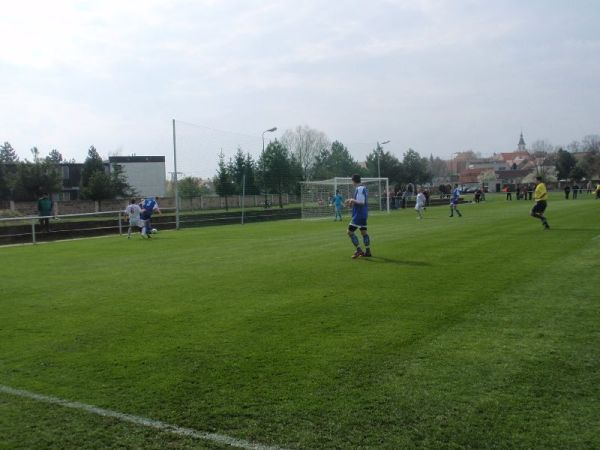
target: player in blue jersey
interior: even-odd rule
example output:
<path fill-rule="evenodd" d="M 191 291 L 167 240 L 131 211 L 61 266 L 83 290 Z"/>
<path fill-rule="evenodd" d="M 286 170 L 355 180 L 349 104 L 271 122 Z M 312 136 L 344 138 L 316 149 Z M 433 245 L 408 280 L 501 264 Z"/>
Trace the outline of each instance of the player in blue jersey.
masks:
<path fill-rule="evenodd" d="M 347 199 L 345 203 L 348 207 L 352 207 L 352 217 L 347 233 L 356 249 L 352 257 L 354 259 L 364 256 L 368 257 L 372 256 L 370 248 L 370 239 L 367 230 L 368 206 L 368 192 L 365 186 L 361 185 L 361 176 L 355 173 L 352 177 L 352 181 L 355 188 L 353 198 Z M 366 251 L 363 252 L 360 246 L 359 240 L 355 233 L 356 229 L 360 229 Z"/>
<path fill-rule="evenodd" d="M 161 214 L 157 201 L 154 197 L 147 197 L 141 204 L 141 218 L 145 223 L 145 231 L 144 235 L 150 238 L 152 227 L 151 221 L 152 215 L 155 211 Z"/>
<path fill-rule="evenodd" d="M 335 216 L 334 220 L 335 222 L 339 218 L 340 221 L 342 221 L 342 210 L 344 202 L 343 198 L 338 189 L 335 196 L 332 199 L 332 203 L 335 209 Z"/>
<path fill-rule="evenodd" d="M 455 211 L 457 213 L 459 217 L 463 217 L 457 206 L 459 202 L 461 192 L 457 184 L 455 184 L 451 194 L 450 207 L 450 217 L 453 217 Z"/>

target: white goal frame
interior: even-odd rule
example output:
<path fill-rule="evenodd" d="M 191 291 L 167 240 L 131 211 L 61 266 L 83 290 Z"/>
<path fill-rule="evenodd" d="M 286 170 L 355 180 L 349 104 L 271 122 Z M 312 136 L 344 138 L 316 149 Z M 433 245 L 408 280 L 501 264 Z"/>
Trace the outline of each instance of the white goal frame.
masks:
<path fill-rule="evenodd" d="M 334 213 L 333 207 L 330 203 L 330 198 L 338 189 L 345 199 L 353 197 L 354 192 L 354 188 L 351 177 L 335 177 L 327 180 L 309 181 L 301 182 L 301 201 L 302 219 L 332 217 Z M 381 201 L 383 193 L 389 192 L 389 179 L 386 177 L 361 177 L 362 184 L 372 185 L 367 187 L 368 191 L 369 211 L 377 210 L 380 211 L 390 212 L 390 203 L 389 198 L 386 194 L 384 198 L 385 201 Z M 372 189 L 376 182 L 375 189 Z"/>

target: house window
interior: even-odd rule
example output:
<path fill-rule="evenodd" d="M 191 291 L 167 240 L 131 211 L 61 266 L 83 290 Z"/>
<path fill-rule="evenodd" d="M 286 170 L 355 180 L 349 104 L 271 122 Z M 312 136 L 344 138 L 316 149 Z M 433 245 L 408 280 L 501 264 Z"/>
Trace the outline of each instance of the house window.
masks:
<path fill-rule="evenodd" d="M 69 166 L 68 166 L 64 165 L 66 166 L 62 166 L 62 176 L 63 180 L 68 180 L 69 178 Z"/>

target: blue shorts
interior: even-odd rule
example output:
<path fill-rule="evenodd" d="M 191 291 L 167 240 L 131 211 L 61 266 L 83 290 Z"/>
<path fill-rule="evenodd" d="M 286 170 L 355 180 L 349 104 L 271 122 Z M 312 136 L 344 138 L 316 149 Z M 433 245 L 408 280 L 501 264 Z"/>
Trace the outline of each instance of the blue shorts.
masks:
<path fill-rule="evenodd" d="M 362 230 L 366 230 L 367 228 L 367 218 L 365 218 L 353 217 L 348 227 L 349 231 L 354 231 L 358 228 Z"/>

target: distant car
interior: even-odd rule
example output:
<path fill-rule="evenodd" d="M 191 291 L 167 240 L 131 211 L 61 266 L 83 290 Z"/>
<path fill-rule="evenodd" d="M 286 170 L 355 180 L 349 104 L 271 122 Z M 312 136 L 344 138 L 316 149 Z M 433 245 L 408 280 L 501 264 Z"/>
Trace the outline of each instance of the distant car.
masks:
<path fill-rule="evenodd" d="M 461 193 L 475 193 L 478 189 L 482 189 L 481 188 L 480 186 L 466 186 L 461 189 Z M 488 188 L 486 187 L 484 187 L 483 192 L 487 193 L 488 192 Z"/>

